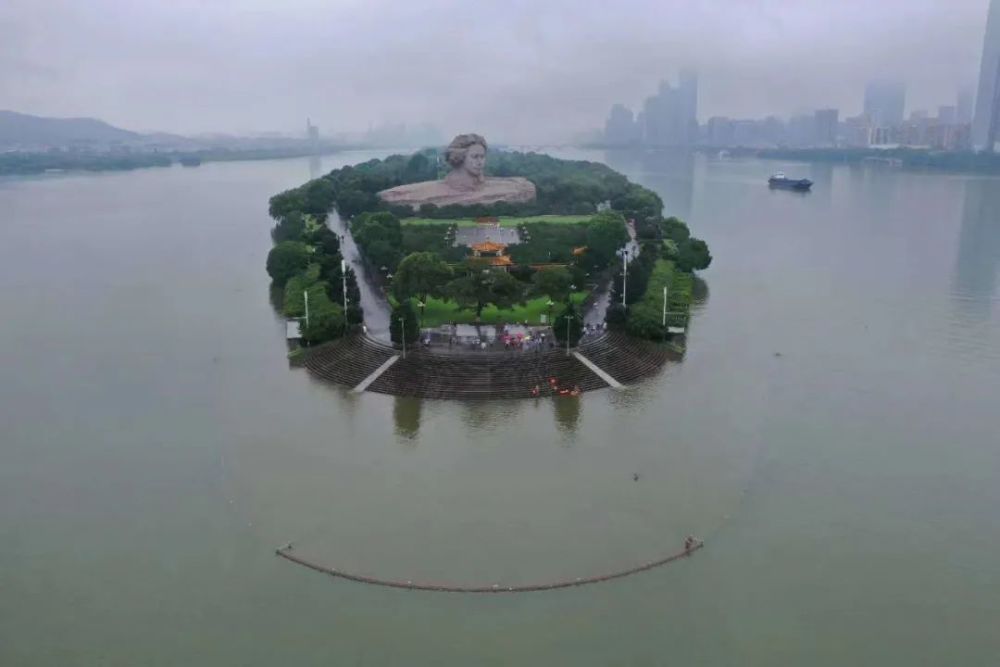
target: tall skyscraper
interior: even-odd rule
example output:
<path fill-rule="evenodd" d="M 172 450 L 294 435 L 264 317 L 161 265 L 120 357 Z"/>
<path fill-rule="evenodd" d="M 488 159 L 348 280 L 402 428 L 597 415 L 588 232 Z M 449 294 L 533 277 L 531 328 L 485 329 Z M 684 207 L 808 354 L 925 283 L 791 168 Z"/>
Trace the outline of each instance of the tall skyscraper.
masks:
<path fill-rule="evenodd" d="M 682 129 L 681 144 L 692 144 L 697 142 L 698 128 L 697 114 L 698 110 L 698 76 L 695 70 L 686 69 L 680 71 L 678 92 Z"/>
<path fill-rule="evenodd" d="M 873 81 L 866 86 L 864 104 L 864 112 L 870 119 L 873 127 L 891 127 L 903 123 L 905 104 L 905 86 L 902 82 L 890 81 Z"/>
<path fill-rule="evenodd" d="M 632 111 L 623 105 L 615 104 L 612 108 L 605 125 L 604 138 L 606 144 L 618 146 L 629 145 L 637 142 L 638 138 L 637 126 Z"/>
<path fill-rule="evenodd" d="M 836 109 L 821 109 L 814 112 L 814 140 L 817 145 L 822 146 L 832 146 L 836 145 L 839 126 L 839 111 Z"/>
<path fill-rule="evenodd" d="M 643 143 L 654 146 L 676 146 L 693 144 L 697 139 L 697 108 L 698 86 L 697 74 L 686 69 L 680 74 L 678 87 L 672 87 L 668 81 L 661 81 L 657 94 L 646 99 L 641 114 L 643 121 L 641 126 Z"/>
<path fill-rule="evenodd" d="M 974 149 L 993 151 L 1000 134 L 1000 0 L 991 0 L 986 27 L 972 131 L 972 141 Z"/>
<path fill-rule="evenodd" d="M 975 88 L 967 85 L 960 88 L 957 95 L 956 120 L 959 124 L 967 124 L 972 122 L 974 109 Z"/>

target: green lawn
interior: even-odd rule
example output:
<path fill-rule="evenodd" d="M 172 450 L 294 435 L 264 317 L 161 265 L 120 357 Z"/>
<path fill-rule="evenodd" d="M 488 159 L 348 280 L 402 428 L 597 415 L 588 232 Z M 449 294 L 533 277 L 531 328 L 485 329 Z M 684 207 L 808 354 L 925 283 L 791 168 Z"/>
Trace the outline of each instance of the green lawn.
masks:
<path fill-rule="evenodd" d="M 524 306 L 517 305 L 510 309 L 501 310 L 491 305 L 484 308 L 481 320 L 483 324 L 508 323 L 522 323 L 526 320 L 533 325 L 541 325 L 541 315 L 548 315 L 547 297 L 528 300 Z M 454 322 L 465 324 L 475 323 L 475 312 L 471 309 L 460 309 L 456 303 L 430 298 L 424 311 L 422 327 L 436 327 Z M 573 303 L 578 307 L 588 295 L 589 291 L 578 291 L 571 296 Z M 553 314 L 557 317 L 562 307 L 557 303 L 553 308 Z"/>
<path fill-rule="evenodd" d="M 593 216 L 587 215 L 541 215 L 539 216 L 517 217 L 499 217 L 499 222 L 502 227 L 515 227 L 520 224 L 546 223 L 563 224 L 579 224 L 587 221 Z M 400 220 L 402 224 L 409 225 L 454 224 L 460 227 L 475 227 L 480 224 L 471 219 L 437 219 L 417 217 L 411 217 Z"/>

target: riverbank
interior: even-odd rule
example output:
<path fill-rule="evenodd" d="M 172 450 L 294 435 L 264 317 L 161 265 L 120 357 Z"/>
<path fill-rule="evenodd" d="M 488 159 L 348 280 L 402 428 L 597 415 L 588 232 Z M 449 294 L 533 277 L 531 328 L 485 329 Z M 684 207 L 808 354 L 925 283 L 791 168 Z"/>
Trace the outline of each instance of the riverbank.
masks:
<path fill-rule="evenodd" d="M 270 160 L 329 155 L 354 148 L 348 147 L 329 148 L 318 151 L 310 146 L 267 149 L 210 149 L 190 151 L 124 152 L 53 151 L 45 152 L 16 152 L 0 153 L 0 176 L 11 175 L 32 175 L 45 173 L 123 171 L 154 167 L 168 167 L 176 163 L 194 167 L 201 163 Z"/>
<path fill-rule="evenodd" d="M 618 333 L 610 333 L 584 340 L 579 346 L 568 349 L 557 346 L 533 348 L 525 351 L 509 349 L 498 343 L 481 350 L 468 349 L 440 351 L 415 345 L 403 357 L 400 350 L 379 343 L 363 335 L 348 336 L 304 351 L 295 362 L 320 379 L 353 389 L 394 357 L 400 357 L 366 387 L 368 391 L 396 396 L 429 399 L 470 400 L 528 399 L 560 396 L 559 389 L 589 392 L 614 386 L 630 386 L 657 374 L 668 361 L 679 361 L 680 356 L 668 346 L 637 339 Z M 587 361 L 600 368 L 604 375 L 594 372 Z"/>

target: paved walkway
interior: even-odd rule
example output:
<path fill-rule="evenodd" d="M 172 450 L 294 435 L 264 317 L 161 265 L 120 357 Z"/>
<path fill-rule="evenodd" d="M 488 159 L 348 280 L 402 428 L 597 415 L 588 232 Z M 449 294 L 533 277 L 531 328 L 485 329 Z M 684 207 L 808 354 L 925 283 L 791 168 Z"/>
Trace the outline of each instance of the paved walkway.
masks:
<path fill-rule="evenodd" d="M 398 355 L 394 355 L 388 359 L 377 368 L 356 386 L 353 390 L 354 393 L 362 393 L 395 363 L 399 360 L 400 356 Z"/>
<path fill-rule="evenodd" d="M 384 342 L 390 342 L 389 324 L 391 316 L 391 308 L 378 287 L 373 283 L 362 262 L 360 253 L 346 224 L 335 210 L 331 210 L 328 219 L 328 226 L 341 237 L 341 252 L 355 273 L 361 298 L 364 320 L 368 335 L 377 340 Z"/>
<path fill-rule="evenodd" d="M 611 387 L 617 389 L 622 389 L 625 387 L 609 374 L 579 352 L 573 352 L 573 356 L 575 357 L 603 380 Z"/>

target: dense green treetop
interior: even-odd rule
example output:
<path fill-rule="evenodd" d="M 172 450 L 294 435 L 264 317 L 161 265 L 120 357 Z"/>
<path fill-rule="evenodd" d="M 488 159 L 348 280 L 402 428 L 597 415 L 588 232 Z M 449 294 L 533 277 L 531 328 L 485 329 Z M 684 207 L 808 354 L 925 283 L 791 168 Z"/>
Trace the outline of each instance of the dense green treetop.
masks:
<path fill-rule="evenodd" d="M 573 283 L 573 276 L 568 269 L 560 267 L 541 270 L 534 273 L 531 278 L 532 286 L 532 292 L 537 296 L 545 296 L 554 301 L 564 301 L 568 299 Z"/>
<path fill-rule="evenodd" d="M 416 341 L 420 335 L 419 322 L 416 313 L 409 300 L 405 300 L 396 305 L 392 311 L 390 323 L 390 335 L 392 342 L 399 344 L 403 343 L 403 336 L 405 333 L 405 340 L 406 344 L 410 344 Z"/>
<path fill-rule="evenodd" d="M 604 212 L 594 217 L 587 228 L 587 259 L 592 266 L 602 267 L 607 265 L 614 259 L 616 251 L 628 242 L 629 238 L 624 219 L 620 213 Z"/>
<path fill-rule="evenodd" d="M 425 302 L 428 296 L 442 296 L 443 286 L 453 278 L 453 272 L 450 266 L 435 254 L 430 252 L 415 252 L 405 257 L 398 265 L 393 280 L 394 294 L 399 301 L 415 297 Z"/>
<path fill-rule="evenodd" d="M 468 273 L 453 280 L 445 288 L 445 294 L 464 308 L 474 308 L 477 317 L 481 316 L 483 308 L 488 304 L 492 304 L 501 309 L 512 307 L 516 303 L 523 303 L 525 295 L 524 285 L 505 271 L 497 269 L 484 269 L 474 266 L 469 269 Z"/>
<path fill-rule="evenodd" d="M 310 247 L 302 242 L 294 241 L 283 241 L 272 248 L 267 257 L 266 268 L 274 283 L 281 286 L 298 273 L 305 270 L 309 263 L 312 253 Z"/>

